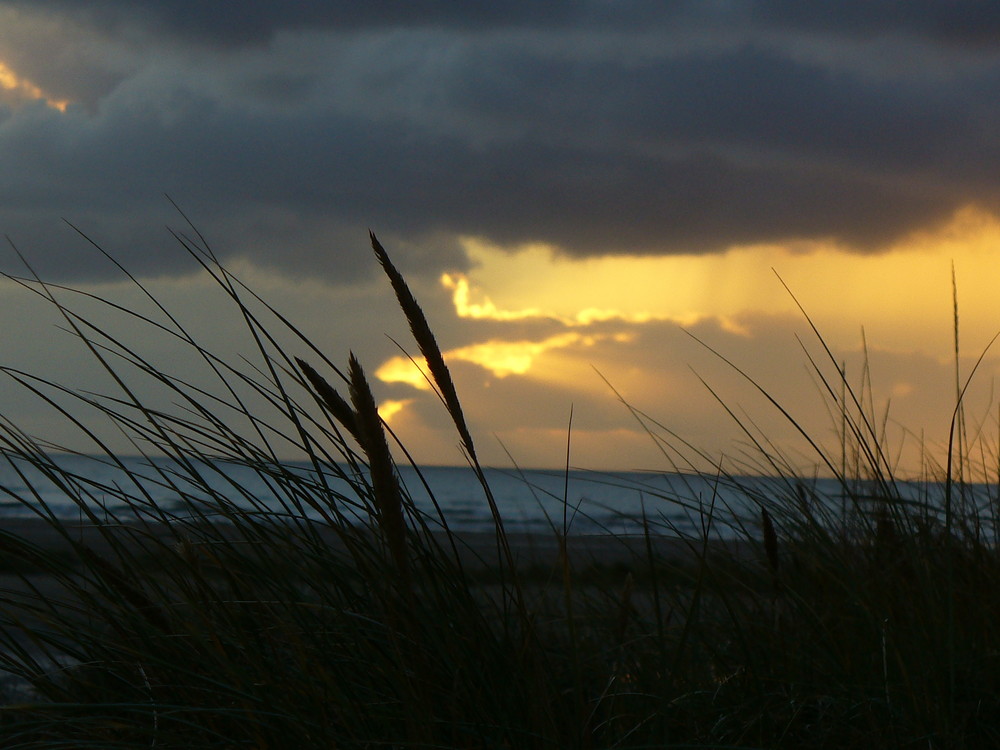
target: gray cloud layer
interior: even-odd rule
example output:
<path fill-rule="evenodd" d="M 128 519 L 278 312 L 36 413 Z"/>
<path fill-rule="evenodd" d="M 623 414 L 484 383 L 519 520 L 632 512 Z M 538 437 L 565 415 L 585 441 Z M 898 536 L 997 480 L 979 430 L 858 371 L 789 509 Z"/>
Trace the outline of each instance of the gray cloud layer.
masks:
<path fill-rule="evenodd" d="M 274 0 L 203 2 L 196 0 L 94 0 L 83 7 L 73 0 L 14 0 L 5 4 L 23 7 L 47 8 L 104 26 L 131 23 L 157 25 L 174 33 L 207 40 L 250 43 L 268 39 L 278 30 L 315 27 L 353 30 L 392 27 L 437 27 L 484 30 L 509 27 L 550 28 L 576 26 L 635 28 L 650 25 L 725 25 L 737 21 L 775 27 L 826 32 L 832 30 L 857 35 L 873 35 L 901 31 L 964 44 L 996 40 L 1000 28 L 1000 11 L 991 0 L 973 0 L 961 3 L 921 0 L 849 0 L 833 5 L 785 0 L 718 2 L 711 0 L 551 0 L 542 4 L 533 0 L 506 0 L 494 3 L 455 3 L 448 0 L 370 0 L 364 3 L 339 0 L 318 3 L 313 0 Z"/>
<path fill-rule="evenodd" d="M 48 92 L 79 102 L 64 114 L 39 104 L 0 105 L 0 228 L 38 259 L 41 271 L 76 278 L 103 274 L 56 220 L 63 216 L 106 243 L 134 269 L 151 274 L 183 270 L 167 236 L 154 228 L 174 218 L 161 193 L 168 192 L 188 208 L 226 254 L 241 254 L 290 273 L 350 281 L 371 268 L 364 242 L 369 225 L 399 249 L 403 267 L 436 269 L 462 263 L 454 238 L 477 234 L 501 243 L 547 240 L 571 254 L 709 252 L 744 243 L 833 238 L 863 251 L 938 220 L 968 202 L 1000 210 L 996 94 L 1000 89 L 1000 55 L 991 44 L 1000 34 L 1000 14 L 995 3 L 913 2 L 851 2 L 830 6 L 805 3 L 518 2 L 492 3 L 123 2 L 34 1 L 1 3 L 0 60 Z"/>

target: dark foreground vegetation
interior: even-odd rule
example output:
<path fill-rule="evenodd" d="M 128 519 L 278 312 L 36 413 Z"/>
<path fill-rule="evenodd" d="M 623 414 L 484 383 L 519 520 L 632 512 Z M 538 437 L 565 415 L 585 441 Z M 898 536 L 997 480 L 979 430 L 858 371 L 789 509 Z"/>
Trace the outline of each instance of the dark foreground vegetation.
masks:
<path fill-rule="evenodd" d="M 7 374 L 89 435 L 100 461 L 117 462 L 92 424 L 99 415 L 131 435 L 137 450 L 170 455 L 178 464 L 154 479 L 182 496 L 192 485 L 204 491 L 181 510 L 157 508 L 152 495 L 84 482 L 49 458 L 54 448 L 4 423 L 2 441 L 11 467 L 32 465 L 77 500 L 88 534 L 51 516 L 31 493 L 14 498 L 34 506 L 52 538 L 44 542 L 7 531 L 0 538 L 6 588 L 0 592 L 0 666 L 11 675 L 9 695 L 0 710 L 0 745 L 5 748 L 818 748 L 980 748 L 1000 746 L 1000 573 L 994 530 L 995 503 L 972 502 L 956 469 L 968 470 L 972 451 L 957 440 L 927 502 L 904 501 L 881 445 L 877 422 L 833 361 L 817 368 L 842 427 L 842 455 L 832 458 L 817 447 L 818 460 L 842 480 L 844 496 L 835 508 L 815 498 L 789 473 L 786 493 L 747 499 L 755 511 L 737 525 L 740 544 L 721 545 L 711 539 L 713 526 L 729 510 L 704 500 L 702 537 L 687 537 L 667 556 L 658 541 L 677 532 L 653 515 L 623 561 L 604 566 L 574 562 L 573 539 L 554 531 L 552 564 L 522 566 L 484 480 L 481 499 L 494 511 L 495 537 L 471 550 L 442 520 L 419 513 L 395 475 L 387 435 L 361 364 L 352 356 L 343 370 L 216 262 L 201 237 L 178 239 L 218 282 L 259 347 L 254 362 L 223 362 L 161 308 L 142 318 L 150 328 L 172 337 L 217 377 L 211 388 L 180 379 L 73 310 L 73 293 L 30 279 L 21 281 L 51 301 L 113 379 L 117 390 L 106 397 L 66 390 L 50 379 L 11 370 Z M 373 243 L 472 468 L 480 466 L 452 381 L 422 312 L 374 236 Z M 264 478 L 285 507 L 255 508 L 251 494 L 239 505 L 208 486 L 219 479 L 209 458 L 242 463 Z M 314 464 L 316 474 L 291 473 L 276 457 L 291 443 Z M 334 493 L 322 480 L 330 472 L 349 478 L 353 493 Z M 111 497 L 130 506 L 128 513 L 94 512 L 99 500 Z M 178 408 L 163 410 L 145 395 L 152 384 Z M 785 466 L 760 440 L 763 465 Z M 963 436 L 960 407 L 952 434 Z"/>

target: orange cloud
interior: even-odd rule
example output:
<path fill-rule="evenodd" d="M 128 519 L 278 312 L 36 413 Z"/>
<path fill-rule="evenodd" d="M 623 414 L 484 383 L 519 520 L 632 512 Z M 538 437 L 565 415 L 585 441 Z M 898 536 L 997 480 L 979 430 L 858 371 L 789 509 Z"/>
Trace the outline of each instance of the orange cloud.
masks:
<path fill-rule="evenodd" d="M 631 339 L 628 333 L 585 335 L 578 332 L 567 332 L 538 341 L 510 341 L 492 340 L 450 350 L 444 353 L 446 360 L 469 362 L 485 369 L 499 379 L 512 375 L 524 375 L 533 369 L 538 358 L 549 351 L 574 347 L 590 347 L 600 341 L 609 340 L 621 342 Z M 395 356 L 383 363 L 375 372 L 375 376 L 384 382 L 393 383 L 404 383 L 420 390 L 426 390 L 430 387 L 424 374 L 426 366 L 422 359 L 410 359 L 404 356 Z"/>
<path fill-rule="evenodd" d="M 544 317 L 546 316 L 539 308 L 531 308 L 515 311 L 501 310 L 487 297 L 480 303 L 470 302 L 470 289 L 467 277 L 461 274 L 452 274 L 444 273 L 441 278 L 441 284 L 453 292 L 453 303 L 457 314 L 460 318 L 487 319 L 506 321 Z"/>
<path fill-rule="evenodd" d="M 8 66 L 0 61 L 0 93 L 6 93 L 9 98 L 13 98 L 15 102 L 42 100 L 49 106 L 61 112 L 65 111 L 70 101 L 50 98 L 45 92 L 32 82 L 19 76 Z"/>
<path fill-rule="evenodd" d="M 430 390 L 430 385 L 424 372 L 421 368 L 426 366 L 422 358 L 411 359 L 404 356 L 395 356 L 383 363 L 374 373 L 379 380 L 388 383 L 403 383 L 419 390 Z"/>
<path fill-rule="evenodd" d="M 466 244 L 471 270 L 441 276 L 456 313 L 474 333 L 475 321 L 511 322 L 510 341 L 491 324 L 491 338 L 444 353 L 448 361 L 471 362 L 497 380 L 477 392 L 477 417 L 515 453 L 539 465 L 557 464 L 566 442 L 566 429 L 550 424 L 554 393 L 578 406 L 573 438 L 575 462 L 620 466 L 657 465 L 656 443 L 637 430 L 624 429 L 618 435 L 601 410 L 612 396 L 594 368 L 629 400 L 702 449 L 729 453 L 741 438 L 687 367 L 690 363 L 725 400 L 751 415 L 754 427 L 808 471 L 816 458 L 768 403 L 719 362 L 665 321 L 679 322 L 751 374 L 815 438 L 836 434 L 839 424 L 824 405 L 795 337 L 803 334 L 806 349 L 820 352 L 796 304 L 775 276 L 776 270 L 803 305 L 855 385 L 863 375 L 872 411 L 887 416 L 885 446 L 903 476 L 916 476 L 942 457 L 955 396 L 952 330 L 951 269 L 956 269 L 961 325 L 961 374 L 968 374 L 977 355 L 999 328 L 994 280 L 1000 275 L 1000 216 L 969 205 L 939 224 L 908 235 L 872 254 L 851 253 L 833 244 L 743 246 L 715 254 L 574 259 L 542 245 L 504 249 L 472 240 Z M 991 352 L 964 401 L 973 424 L 995 425 L 994 379 L 1000 376 L 1000 365 Z M 385 362 L 376 374 L 383 379 L 428 389 L 419 368 L 402 356 Z M 560 334 L 536 341 L 522 341 L 520 321 L 543 320 L 565 325 Z M 532 426 L 510 428 L 510 393 L 525 393 Z M 398 426 L 414 430 L 418 415 L 405 412 Z M 619 331 L 612 336 L 589 327 L 601 323 Z M 834 436 L 831 455 L 842 449 Z M 868 352 L 861 351 L 863 325 Z M 642 346 L 620 346 L 633 338 Z"/>
<path fill-rule="evenodd" d="M 486 319 L 498 321 L 512 321 L 545 318 L 556 320 L 568 326 L 586 326 L 596 323 L 616 320 L 631 323 L 642 323 L 672 319 L 682 324 L 692 324 L 698 321 L 698 316 L 676 316 L 657 314 L 645 311 L 627 312 L 619 309 L 591 307 L 585 307 L 569 315 L 534 307 L 518 309 L 504 309 L 497 306 L 488 296 L 484 296 L 480 302 L 473 302 L 469 280 L 465 275 L 458 273 L 444 273 L 440 279 L 442 286 L 452 291 L 452 301 L 458 317 L 469 319 Z"/>
<path fill-rule="evenodd" d="M 448 353 L 452 358 L 473 363 L 490 371 L 495 377 L 502 378 L 513 374 L 524 375 L 531 369 L 536 359 L 549 350 L 569 347 L 577 345 L 590 346 L 598 339 L 593 336 L 584 336 L 572 331 L 535 342 L 527 341 L 518 341 L 512 342 L 495 340 L 460 348 Z"/>
<path fill-rule="evenodd" d="M 412 403 L 412 399 L 394 400 L 390 400 L 383 401 L 378 407 L 378 412 L 381 418 L 387 423 L 391 423 L 393 418 L 407 406 Z"/>
<path fill-rule="evenodd" d="M 710 319 L 732 334 L 749 335 L 741 321 L 756 315 L 802 315 L 774 273 L 778 273 L 831 343 L 856 349 L 863 324 L 871 341 L 896 352 L 917 351 L 948 357 L 951 350 L 951 267 L 955 263 L 963 339 L 974 350 L 1000 329 L 996 311 L 995 279 L 1000 275 L 1000 216 L 970 204 L 937 225 L 914 232 L 872 254 L 850 253 L 833 243 L 735 246 L 723 252 L 703 255 L 615 256 L 574 259 L 540 244 L 502 248 L 475 238 L 465 238 L 462 245 L 473 264 L 467 278 L 453 273 L 448 280 L 458 316 L 508 320 L 539 315 L 576 327 L 614 319 L 628 325 L 671 320 L 687 328 Z"/>

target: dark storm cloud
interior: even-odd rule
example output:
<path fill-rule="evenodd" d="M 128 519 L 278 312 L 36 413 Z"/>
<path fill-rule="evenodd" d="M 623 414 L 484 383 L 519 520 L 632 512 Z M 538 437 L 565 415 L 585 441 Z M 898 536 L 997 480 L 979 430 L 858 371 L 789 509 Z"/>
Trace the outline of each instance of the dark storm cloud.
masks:
<path fill-rule="evenodd" d="M 24 0 L 7 4 L 72 14 L 78 20 L 100 26 L 116 26 L 129 23 L 153 27 L 158 31 L 207 41 L 213 39 L 223 43 L 256 43 L 268 40 L 277 31 L 285 29 L 324 28 L 352 30 L 404 26 L 434 26 L 450 28 L 468 28 L 563 25 L 587 13 L 588 4 L 571 0 L 494 2 L 452 2 L 448 0 L 382 0 L 317 2 L 312 0 L 226 0 L 217 3 L 200 0 L 99 0 L 82 5 L 74 0 Z"/>
<path fill-rule="evenodd" d="M 899 3 L 848 2 L 828 18 L 812 3 L 305 3 L 104 2 L 81 4 L 50 0 L 24 5 L 24 18 L 44 7 L 71 39 L 81 18 L 117 45 L 114 59 L 102 60 L 88 41 L 86 58 L 104 83 L 85 89 L 89 67 L 67 71 L 63 86 L 101 92 L 63 115 L 38 103 L 0 111 L 0 229 L 42 258 L 42 269 L 71 276 L 100 274 L 87 255 L 65 255 L 73 235 L 50 228 L 61 215 L 131 259 L 137 271 L 179 270 L 171 239 L 154 228 L 176 219 L 161 193 L 177 198 L 221 244 L 221 249 L 291 273 L 349 281 L 372 271 L 364 246 L 369 225 L 402 251 L 402 264 L 434 273 L 462 262 L 455 238 L 473 234 L 500 243 L 548 241 L 569 254 L 715 252 L 735 244 L 832 238 L 864 252 L 937 221 L 969 202 L 1000 211 L 1000 155 L 994 135 L 1000 127 L 1000 59 L 979 44 L 997 25 L 991 5 L 915 2 L 901 15 Z M 18 72 L 40 71 L 39 86 L 58 79 L 45 46 L 17 48 Z M 160 30 L 138 48 L 121 29 L 131 24 Z M 891 66 L 878 56 L 888 44 L 894 52 Z M 205 42 L 196 49 L 176 42 L 181 38 Z"/>
<path fill-rule="evenodd" d="M 979 44 L 1000 39 L 1000 8 L 991 0 L 977 0 L 961 3 L 938 0 L 851 0 L 834 4 L 781 0 L 721 2 L 710 0 L 630 0 L 622 3 L 614 0 L 505 0 L 501 2 L 454 2 L 450 0 L 368 0 L 362 3 L 351 0 L 224 0 L 216 3 L 199 0 L 93 0 L 85 5 L 74 0 L 10 0 L 7 5 L 52 9 L 103 26 L 130 22 L 154 26 L 161 32 L 227 43 L 254 43 L 268 40 L 278 29 L 331 28 L 350 31 L 391 27 L 433 27 L 474 30 L 520 27 L 543 29 L 574 26 L 633 28 L 641 26 L 724 26 L 740 20 L 764 28 L 787 28 L 865 36 L 875 36 L 890 33 L 915 33 L 944 42 Z"/>
<path fill-rule="evenodd" d="M 937 0 L 851 0 L 834 4 L 806 2 L 794 0 L 769 0 L 750 4 L 752 8 L 752 18 L 764 26 L 805 29 L 823 32 L 836 31 L 851 35 L 876 36 L 888 33 L 916 34 L 945 43 L 964 45 L 976 45 L 1000 41 L 1000 6 L 992 0 L 975 0 L 963 2 L 944 2 Z"/>

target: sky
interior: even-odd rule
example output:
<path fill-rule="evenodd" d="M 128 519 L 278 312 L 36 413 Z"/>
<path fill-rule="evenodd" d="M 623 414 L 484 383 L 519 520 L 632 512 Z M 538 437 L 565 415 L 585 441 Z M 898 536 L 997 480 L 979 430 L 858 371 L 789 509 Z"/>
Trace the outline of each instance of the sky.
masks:
<path fill-rule="evenodd" d="M 146 304 L 118 267 L 91 246 L 92 239 L 219 350 L 236 359 L 253 353 L 236 313 L 167 229 L 190 231 L 172 201 L 190 218 L 228 268 L 306 332 L 335 363 L 355 352 L 371 377 L 382 415 L 422 464 L 462 464 L 457 435 L 411 360 L 416 349 L 368 244 L 373 230 L 414 289 L 444 351 L 484 463 L 541 467 L 579 468 L 665 470 L 678 459 L 656 436 L 692 446 L 709 461 L 759 461 L 743 425 L 808 473 L 819 459 L 764 393 L 774 399 L 814 441 L 837 449 L 839 421 L 825 387 L 843 366 L 900 473 L 917 473 L 942 460 L 957 396 L 952 274 L 959 310 L 958 382 L 974 374 L 963 403 L 969 432 L 996 446 L 1000 350 L 987 348 L 1000 327 L 1000 6 L 992 2 L 849 0 L 832 5 L 792 1 L 515 0 L 486 3 L 270 0 L 207 3 L 188 0 L 0 0 L 0 229 L 10 240 L 0 253 L 0 271 L 23 276 L 23 257 L 42 279 L 136 307 Z M 11 281 L 0 283 L 2 365 L 95 389 L 101 374 L 51 310 Z M 42 438 L 73 447 L 74 431 L 7 381 L 0 385 L 1 414 Z M 196 370 L 170 342 L 137 333 L 149 351 L 185 374 Z M 655 419 L 653 436 L 635 413 Z"/>

